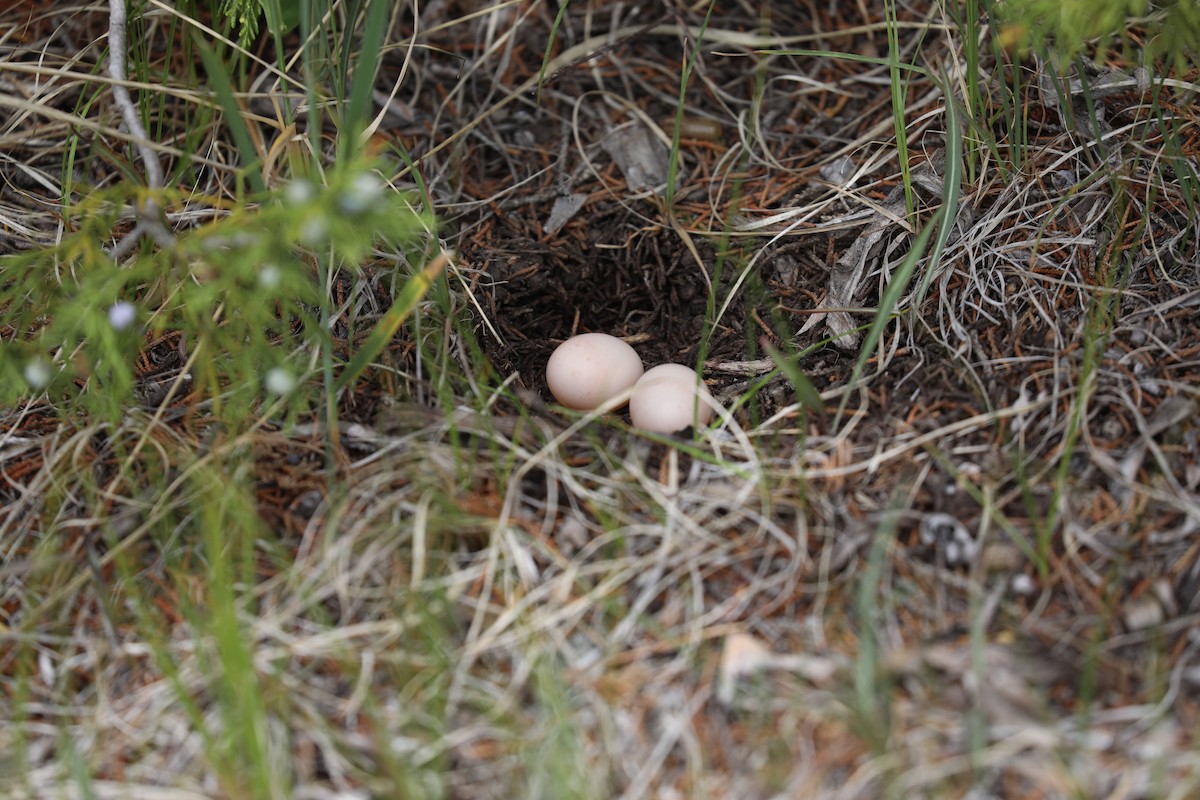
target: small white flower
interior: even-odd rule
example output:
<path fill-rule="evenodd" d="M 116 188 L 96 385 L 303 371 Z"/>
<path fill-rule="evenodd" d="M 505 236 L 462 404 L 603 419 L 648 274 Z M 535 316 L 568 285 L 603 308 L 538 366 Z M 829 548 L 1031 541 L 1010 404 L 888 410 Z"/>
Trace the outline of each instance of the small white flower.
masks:
<path fill-rule="evenodd" d="M 375 174 L 367 172 L 356 176 L 349 186 L 340 195 L 337 201 L 339 209 L 344 213 L 350 216 L 356 216 L 367 212 L 378 200 L 382 194 L 383 184 Z"/>
<path fill-rule="evenodd" d="M 299 232 L 299 238 L 302 243 L 309 246 L 314 246 L 322 244 L 326 239 L 328 232 L 328 223 L 325 216 L 318 214 L 309 217 L 305 220 Z"/>
<path fill-rule="evenodd" d="M 309 181 L 302 179 L 296 179 L 288 183 L 284 192 L 284 196 L 287 203 L 294 206 L 304 205 L 312 201 L 316 194 L 315 187 Z"/>
<path fill-rule="evenodd" d="M 280 396 L 284 395 L 292 391 L 296 387 L 297 383 L 296 379 L 289 370 L 283 367 L 274 367 L 268 371 L 265 377 L 265 386 L 267 391 L 272 394 Z"/>
<path fill-rule="evenodd" d="M 50 365 L 44 360 L 40 358 L 35 358 L 26 364 L 23 373 L 25 379 L 31 388 L 39 390 L 46 387 L 51 381 L 53 376 Z"/>
<path fill-rule="evenodd" d="M 125 301 L 117 301 L 108 309 L 108 321 L 115 331 L 123 331 L 127 329 L 132 325 L 136 318 L 136 308 L 132 303 Z"/>
<path fill-rule="evenodd" d="M 261 287 L 268 290 L 273 290 L 279 287 L 282 280 L 282 270 L 276 265 L 272 263 L 262 265 L 258 273 L 258 282 Z"/>

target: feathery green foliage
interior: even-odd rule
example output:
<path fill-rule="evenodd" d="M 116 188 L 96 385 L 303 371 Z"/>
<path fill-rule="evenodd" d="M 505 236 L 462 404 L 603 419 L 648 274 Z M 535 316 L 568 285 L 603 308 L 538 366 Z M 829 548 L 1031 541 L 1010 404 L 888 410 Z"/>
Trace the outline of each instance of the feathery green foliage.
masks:
<path fill-rule="evenodd" d="M 250 48 L 259 32 L 262 20 L 265 16 L 268 32 L 277 37 L 297 26 L 300 16 L 300 4 L 291 0 L 284 2 L 280 0 L 222 0 L 216 10 L 217 14 L 226 19 L 237 33 L 239 47 Z"/>
<path fill-rule="evenodd" d="M 147 340 L 135 332 L 143 321 L 151 339 L 171 329 L 187 331 L 183 345 L 195 360 L 194 376 L 214 400 L 235 386 L 262 386 L 262 378 L 276 367 L 292 375 L 307 371 L 302 354 L 316 347 L 323 336 L 314 313 L 323 301 L 304 254 L 307 248 L 329 248 L 340 267 L 353 270 L 372 246 L 384 239 L 400 249 L 420 228 L 432 229 L 432 221 L 415 210 L 406 197 L 387 190 L 366 161 L 347 163 L 329 174 L 327 189 L 298 178 L 280 195 L 267 195 L 254 205 L 230 208 L 218 221 L 178 234 L 174 245 L 159 251 L 143 251 L 129 264 L 119 264 L 101 247 L 137 192 L 127 185 L 96 193 L 78 208 L 78 228 L 53 248 L 0 258 L 0 322 L 20 333 L 0 351 L 0 402 L 10 403 L 31 390 L 48 391 L 57 400 L 80 404 L 107 419 L 119 418 L 134 389 L 134 362 Z M 168 202 L 181 199 L 167 191 Z"/>
<path fill-rule="evenodd" d="M 1038 50 L 1049 46 L 1061 63 L 1068 63 L 1088 42 L 1097 41 L 1101 51 L 1118 45 L 1128 59 L 1135 56 L 1135 51 L 1144 51 L 1146 62 L 1159 58 L 1177 64 L 1189 52 L 1195 52 L 1200 38 L 1200 5 L 1192 0 L 1171 0 L 1157 3 L 1150 0 L 1001 0 L 992 4 L 1001 24 L 1001 41 L 1007 46 L 1023 50 Z"/>
<path fill-rule="evenodd" d="M 244 48 L 249 46 L 257 35 L 263 8 L 261 0 L 222 0 L 219 10 L 220 14 L 229 20 L 237 31 L 240 46 Z"/>

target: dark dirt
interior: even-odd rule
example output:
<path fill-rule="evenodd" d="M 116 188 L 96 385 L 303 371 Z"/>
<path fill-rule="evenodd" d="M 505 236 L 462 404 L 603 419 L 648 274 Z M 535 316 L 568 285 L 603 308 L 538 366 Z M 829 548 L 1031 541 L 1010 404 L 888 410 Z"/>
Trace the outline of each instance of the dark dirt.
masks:
<path fill-rule="evenodd" d="M 722 234 L 740 207 L 748 211 L 804 195 L 806 167 L 839 146 L 878 101 L 851 97 L 833 110 L 804 97 L 769 97 L 767 137 L 776 155 L 794 174 L 783 183 L 760 163 L 744 164 L 745 195 L 730 206 L 733 188 L 714 179 L 737 132 L 721 121 L 747 106 L 757 77 L 729 60 L 708 59 L 688 95 L 675 219 L 692 233 L 695 255 L 680 242 L 659 196 L 632 198 L 604 143 L 633 117 L 626 105 L 602 102 L 606 88 L 618 89 L 643 114 L 671 133 L 677 102 L 679 77 L 661 65 L 679 63 L 683 55 L 678 41 L 645 32 L 628 36 L 589 62 L 558 70 L 545 84 L 540 98 L 525 97 L 489 118 L 455 163 L 469 210 L 457 218 L 459 255 L 467 268 L 480 270 L 487 311 L 506 342 L 484 335 L 488 355 L 502 374 L 519 371 L 523 385 L 546 396 L 542 369 L 554 345 L 576 332 L 599 331 L 630 338 L 647 364 L 669 361 L 696 362 L 703 347 L 706 359 L 733 361 L 761 357 L 760 336 L 779 348 L 781 341 L 807 346 L 791 337 L 824 290 L 830 258 L 844 247 L 847 233 L 810 236 L 761 255 L 744 290 L 715 330 L 704 330 L 710 301 L 719 305 L 727 296 L 738 269 L 762 243 L 723 242 Z M 512 87 L 539 74 L 541 42 L 520 42 L 502 80 Z M 560 230 L 550 236 L 543 231 L 554 200 L 568 191 L 586 197 L 582 209 Z M 496 87 L 474 76 L 452 90 L 463 94 L 462 109 L 479 108 Z M 739 7 L 717 4 L 713 15 L 724 29 L 756 31 L 762 20 L 738 19 Z M 771 8 L 775 23 L 792 14 L 797 31 L 821 25 L 793 9 Z M 669 21 L 673 12 L 664 6 L 627 23 Z M 569 13 L 560 47 L 570 46 L 579 27 Z M 845 375 L 826 373 L 818 383 L 826 387 Z M 466 42 L 445 43 L 449 51 L 467 51 Z M 711 295 L 704 274 L 720 277 Z"/>

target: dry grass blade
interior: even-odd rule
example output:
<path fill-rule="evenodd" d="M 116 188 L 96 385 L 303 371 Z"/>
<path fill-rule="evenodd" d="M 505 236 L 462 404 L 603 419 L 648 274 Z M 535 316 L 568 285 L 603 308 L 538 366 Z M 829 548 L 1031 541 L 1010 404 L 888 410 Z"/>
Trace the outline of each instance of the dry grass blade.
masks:
<path fill-rule="evenodd" d="M 128 69 L 105 73 L 106 14 L 27 1 L 0 9 L 0 241 L 12 260 L 58 245 L 42 283 L 73 310 L 90 276 L 74 246 L 94 190 L 117 198 L 100 239 L 120 242 L 139 221 L 132 185 L 158 190 L 173 242 L 143 242 L 116 276 L 145 330 L 78 320 L 94 336 L 135 335 L 134 398 L 108 416 L 92 412 L 111 363 L 35 390 L 38 364 L 68 371 L 86 349 L 38 347 L 53 314 L 27 315 L 40 296 L 10 260 L 0 260 L 0 378 L 32 388 L 0 415 L 0 795 L 17 798 L 827 798 L 1194 797 L 1200 789 L 1195 733 L 1200 716 L 1200 426 L 1200 119 L 1191 100 L 1196 68 L 1174 67 L 1154 80 L 1085 62 L 1066 75 L 1037 53 L 1014 61 L 983 23 L 946 4 L 710 4 L 517 3 L 327 4 L 240 49 L 215 4 L 150 4 L 128 23 Z M 542 371 L 555 344 L 582 330 L 622 335 L 648 363 L 701 363 L 718 408 L 711 426 L 672 437 L 642 435 L 619 408 L 580 414 L 549 404 Z M 356 85 L 370 169 L 345 173 L 342 104 Z M 373 208 L 396 197 L 407 215 L 344 251 Z M 388 17 L 377 58 L 355 79 L 362 21 Z M 194 36 L 211 45 L 210 64 L 237 65 L 219 98 L 189 46 Z M 226 334 L 257 311 L 270 323 L 258 351 Z M 290 279 L 306 292 L 286 309 L 273 288 Z M 240 306 L 215 293 L 222 278 L 243 292 Z"/>

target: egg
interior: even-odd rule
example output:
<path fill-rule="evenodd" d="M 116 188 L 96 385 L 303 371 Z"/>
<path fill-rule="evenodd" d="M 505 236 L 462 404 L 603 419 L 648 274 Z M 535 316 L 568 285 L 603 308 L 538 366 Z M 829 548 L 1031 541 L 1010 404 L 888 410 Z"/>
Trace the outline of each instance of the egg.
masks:
<path fill-rule="evenodd" d="M 601 333 L 585 333 L 566 340 L 556 348 L 549 358 L 546 369 L 547 384 L 555 399 L 564 406 L 578 410 L 594 410 L 621 394 L 628 391 L 644 373 L 644 366 L 636 351 L 627 343 L 616 337 Z"/>
<path fill-rule="evenodd" d="M 670 363 L 657 366 L 645 372 L 634 385 L 630 400 L 630 418 L 635 427 L 654 433 L 671 434 L 691 426 L 705 425 L 712 417 L 711 395 L 694 370 L 684 365 Z"/>

